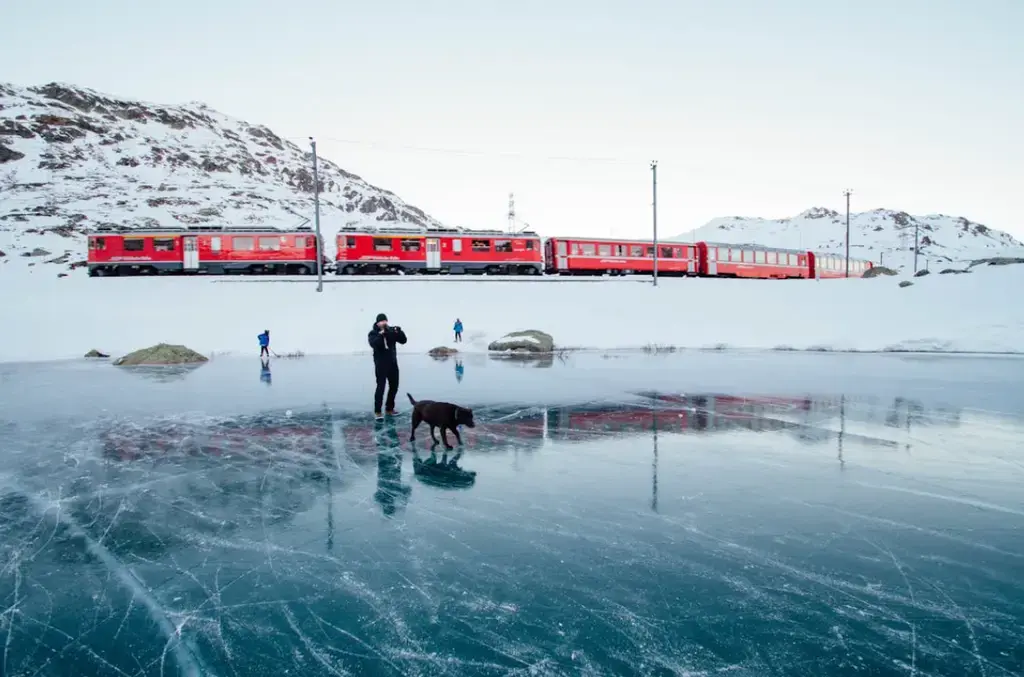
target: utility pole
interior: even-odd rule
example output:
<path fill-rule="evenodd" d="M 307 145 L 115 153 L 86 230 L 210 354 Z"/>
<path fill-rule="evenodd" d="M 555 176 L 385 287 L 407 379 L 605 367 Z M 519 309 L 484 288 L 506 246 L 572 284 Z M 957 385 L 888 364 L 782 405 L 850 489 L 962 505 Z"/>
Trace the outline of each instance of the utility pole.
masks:
<path fill-rule="evenodd" d="M 850 197 L 852 193 L 852 189 L 848 189 L 843 193 L 846 197 L 846 224 L 845 247 L 845 277 L 849 279 L 849 274 L 850 262 L 849 258 L 850 238 Z"/>
<path fill-rule="evenodd" d="M 915 227 L 914 264 L 914 272 L 916 273 L 918 269 L 918 261 L 919 239 L 919 228 L 918 224 L 915 219 Z"/>
<path fill-rule="evenodd" d="M 322 241 L 320 226 L 319 187 L 318 168 L 317 161 L 316 142 L 311 136 L 310 138 L 312 153 L 312 164 L 314 187 L 315 228 L 317 261 L 317 292 L 322 292 L 323 286 L 322 270 L 323 266 Z"/>
<path fill-rule="evenodd" d="M 650 166 L 652 171 L 652 188 L 653 202 L 652 200 L 653 214 L 653 285 L 657 287 L 658 265 L 658 250 L 657 227 L 657 161 L 652 161 Z"/>

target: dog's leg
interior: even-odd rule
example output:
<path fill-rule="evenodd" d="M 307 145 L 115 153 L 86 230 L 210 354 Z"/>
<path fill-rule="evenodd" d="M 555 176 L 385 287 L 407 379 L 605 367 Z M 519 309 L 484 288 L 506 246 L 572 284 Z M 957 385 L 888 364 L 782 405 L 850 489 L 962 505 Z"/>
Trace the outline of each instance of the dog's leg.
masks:
<path fill-rule="evenodd" d="M 444 426 L 441 426 L 441 436 L 446 449 L 450 450 L 454 447 L 449 443 L 447 435 L 448 428 Z"/>
<path fill-rule="evenodd" d="M 430 424 L 430 432 L 432 441 L 436 444 L 438 443 L 438 440 L 435 433 L 435 427 L 437 427 L 433 424 Z"/>
<path fill-rule="evenodd" d="M 460 434 L 457 427 L 452 429 L 452 431 L 454 434 L 457 440 L 459 445 L 462 446 L 463 442 Z"/>
<path fill-rule="evenodd" d="M 418 426 L 421 422 L 421 416 L 418 410 L 414 409 L 412 415 L 412 425 L 411 430 L 410 441 L 415 441 L 415 431 Z"/>

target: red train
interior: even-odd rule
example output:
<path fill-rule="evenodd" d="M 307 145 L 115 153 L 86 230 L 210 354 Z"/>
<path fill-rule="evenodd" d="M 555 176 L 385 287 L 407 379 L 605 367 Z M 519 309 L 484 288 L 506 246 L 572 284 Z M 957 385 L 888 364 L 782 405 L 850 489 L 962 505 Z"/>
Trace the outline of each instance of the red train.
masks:
<path fill-rule="evenodd" d="M 540 275 L 543 271 L 542 239 L 535 233 L 529 232 L 510 234 L 499 231 L 433 231 L 426 233 L 418 231 L 401 232 L 389 230 L 371 231 L 346 228 L 337 234 L 336 274 L 392 274 L 402 272 L 470 274 L 474 273 Z"/>
<path fill-rule="evenodd" d="M 236 229 L 203 226 L 176 229 L 143 230 L 124 228 L 100 228 L 88 237 L 88 269 L 91 276 L 175 273 L 236 274 L 248 273 L 267 274 L 316 274 L 317 249 L 315 236 L 308 227 L 285 230 L 263 227 Z"/>
<path fill-rule="evenodd" d="M 500 231 L 438 230 L 433 231 L 345 228 L 337 234 L 333 268 L 337 275 L 414 273 L 516 275 L 648 275 L 654 272 L 654 245 L 653 241 L 554 237 L 544 238 L 533 232 L 511 234 Z M 142 230 L 102 227 L 88 237 L 88 269 L 91 276 L 169 273 L 250 274 L 316 274 L 316 238 L 308 226 L 287 230 L 264 227 L 241 229 L 202 226 L 178 229 Z M 658 274 L 667 276 L 734 277 L 770 279 L 845 277 L 845 259 L 838 255 L 744 244 L 664 241 L 658 243 Z M 868 260 L 850 259 L 850 276 L 859 277 L 874 265 Z M 324 270 L 329 270 L 333 263 L 324 258 Z"/>

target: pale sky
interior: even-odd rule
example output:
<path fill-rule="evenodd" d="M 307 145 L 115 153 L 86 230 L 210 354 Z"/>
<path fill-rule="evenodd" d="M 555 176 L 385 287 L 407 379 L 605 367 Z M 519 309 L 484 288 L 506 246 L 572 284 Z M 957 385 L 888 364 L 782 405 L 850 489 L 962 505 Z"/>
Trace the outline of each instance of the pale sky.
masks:
<path fill-rule="evenodd" d="M 111 0 L 10 1 L 0 3 L 0 80 L 28 86 L 62 80 L 124 97 L 173 104 L 197 100 L 301 142 L 316 135 L 321 154 L 455 226 L 504 228 L 509 191 L 515 191 L 519 216 L 543 234 L 648 235 L 651 224 L 651 159 L 658 160 L 659 233 L 666 236 L 690 230 L 719 215 L 787 217 L 815 205 L 844 210 L 843 189 L 852 187 L 854 212 L 880 207 L 967 217 L 1024 238 L 1018 194 L 1024 183 L 1024 0 L 644 0 L 612 2 L 607 0 L 394 0 L 380 3 L 319 0 L 179 0 L 169 3 Z"/>

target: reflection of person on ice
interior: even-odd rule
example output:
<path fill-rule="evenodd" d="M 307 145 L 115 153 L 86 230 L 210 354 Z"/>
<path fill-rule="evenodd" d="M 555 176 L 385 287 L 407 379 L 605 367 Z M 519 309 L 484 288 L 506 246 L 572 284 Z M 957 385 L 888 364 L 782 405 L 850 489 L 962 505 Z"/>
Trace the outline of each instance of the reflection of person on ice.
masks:
<path fill-rule="evenodd" d="M 395 400 L 399 383 L 399 371 L 396 348 L 396 344 L 406 344 L 407 338 L 401 327 L 388 325 L 387 315 L 380 313 L 377 317 L 373 328 L 368 335 L 368 342 L 372 349 L 375 368 L 376 386 L 374 397 L 374 416 L 378 419 L 382 417 L 381 411 L 384 398 L 385 382 L 388 387 L 386 402 L 384 402 L 388 416 L 395 414 Z"/>
<path fill-rule="evenodd" d="M 269 330 L 265 330 L 264 333 L 258 334 L 258 339 L 260 347 L 260 355 L 262 358 L 265 354 L 269 359 L 269 347 L 270 339 Z"/>
<path fill-rule="evenodd" d="M 462 342 L 462 337 L 463 325 L 460 319 L 457 318 L 453 327 L 455 335 L 455 342 Z"/>

